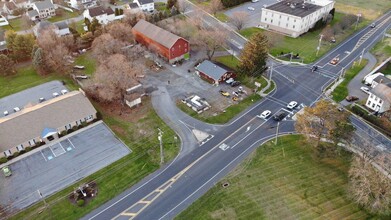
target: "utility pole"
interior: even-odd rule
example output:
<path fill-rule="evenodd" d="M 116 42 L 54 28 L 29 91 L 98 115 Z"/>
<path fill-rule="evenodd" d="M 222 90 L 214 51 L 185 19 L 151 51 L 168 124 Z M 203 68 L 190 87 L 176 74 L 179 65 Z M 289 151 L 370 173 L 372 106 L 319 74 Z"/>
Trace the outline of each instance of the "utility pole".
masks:
<path fill-rule="evenodd" d="M 359 20 L 361 16 L 361 13 L 358 13 L 357 16 L 356 24 L 355 27 L 355 31 L 357 29 Z"/>
<path fill-rule="evenodd" d="M 43 200 L 45 208 L 47 208 L 47 204 L 45 199 L 39 189 L 37 191 L 41 199 Z"/>
<path fill-rule="evenodd" d="M 275 141 L 275 145 L 277 145 L 277 144 L 278 138 L 277 140 L 278 136 L 279 126 L 279 121 L 277 124 L 276 134 Z"/>
<path fill-rule="evenodd" d="M 162 165 L 164 162 L 164 157 L 163 148 L 162 137 L 163 131 L 162 133 L 161 129 L 158 128 L 159 132 L 158 135 L 158 139 L 160 143 L 160 164 Z"/>
<path fill-rule="evenodd" d="M 364 48 L 360 56 L 359 65 L 360 65 L 363 58 L 364 54 L 366 48 Z"/>
<path fill-rule="evenodd" d="M 323 38 L 323 34 L 320 34 L 319 44 L 318 45 L 316 55 L 317 57 L 319 52 L 320 51 L 322 39 Z"/>

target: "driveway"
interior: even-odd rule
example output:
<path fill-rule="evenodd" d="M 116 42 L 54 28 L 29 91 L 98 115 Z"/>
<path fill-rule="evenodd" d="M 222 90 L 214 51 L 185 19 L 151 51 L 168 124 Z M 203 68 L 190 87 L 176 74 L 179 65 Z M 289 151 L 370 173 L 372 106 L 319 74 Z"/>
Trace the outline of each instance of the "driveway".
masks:
<path fill-rule="evenodd" d="M 94 124 L 73 133 L 47 146 L 43 146 L 34 153 L 9 165 L 13 175 L 9 177 L 0 176 L 0 204 L 5 206 L 9 205 L 10 210 L 22 209 L 42 199 L 40 196 L 46 197 L 105 167 L 130 153 L 129 148 L 116 138 L 107 126 L 102 122 L 97 122 Z"/>
<path fill-rule="evenodd" d="M 223 13 L 229 17 L 232 17 L 235 12 L 243 11 L 248 13 L 249 14 L 248 21 L 245 27 L 247 28 L 250 27 L 256 27 L 260 24 L 261 14 L 261 10 L 264 4 L 268 6 L 277 2 L 277 0 L 260 0 L 259 2 L 253 3 L 251 1 L 247 3 L 242 4 L 236 7 L 231 8 Z M 248 7 L 252 7 L 256 10 L 252 11 L 248 10 Z"/>

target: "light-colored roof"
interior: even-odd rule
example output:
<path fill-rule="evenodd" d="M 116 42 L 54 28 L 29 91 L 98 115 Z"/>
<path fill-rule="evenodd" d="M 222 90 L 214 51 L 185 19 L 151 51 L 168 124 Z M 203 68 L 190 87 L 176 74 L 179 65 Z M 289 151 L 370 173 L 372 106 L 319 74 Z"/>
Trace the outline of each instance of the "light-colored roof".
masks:
<path fill-rule="evenodd" d="M 11 10 L 15 10 L 17 7 L 14 2 L 6 2 L 5 4 L 8 9 Z"/>
<path fill-rule="evenodd" d="M 386 84 L 380 83 L 374 88 L 370 90 L 371 93 L 380 98 L 384 101 L 390 103 L 391 103 L 391 82 L 390 84 Z"/>
<path fill-rule="evenodd" d="M 68 24 L 66 23 L 68 22 L 63 21 L 61 22 L 54 23 L 54 26 L 55 24 L 58 28 L 60 30 L 69 28 Z"/>
<path fill-rule="evenodd" d="M 30 18 L 35 17 L 39 15 L 37 11 L 35 10 L 29 10 L 31 11 L 27 11 L 27 14 Z"/>
<path fill-rule="evenodd" d="M 45 128 L 57 128 L 87 117 L 96 113 L 96 111 L 88 99 L 80 91 L 73 91 L 53 99 L 41 103 L 28 108 L 23 109 L 18 112 L 2 118 L 0 118 L 0 151 L 4 151 L 32 139 L 32 138 L 39 137 Z"/>
<path fill-rule="evenodd" d="M 155 25 L 146 21 L 142 19 L 138 21 L 138 22 L 133 28 L 132 30 L 138 32 L 147 37 L 164 46 L 167 48 L 171 48 L 175 43 L 178 40 L 182 38 L 178 36 Z"/>
<path fill-rule="evenodd" d="M 227 70 L 212 62 L 208 60 L 206 60 L 199 64 L 196 69 L 201 72 L 209 76 L 215 80 L 218 81 L 226 72 L 227 74 Z"/>
<path fill-rule="evenodd" d="M 54 7 L 53 3 L 49 0 L 44 0 L 46 1 L 39 1 L 34 3 L 38 10 L 42 10 L 50 8 L 54 8 Z"/>
<path fill-rule="evenodd" d="M 147 4 L 154 3 L 154 1 L 152 0 L 138 0 L 141 6 L 142 5 Z"/>

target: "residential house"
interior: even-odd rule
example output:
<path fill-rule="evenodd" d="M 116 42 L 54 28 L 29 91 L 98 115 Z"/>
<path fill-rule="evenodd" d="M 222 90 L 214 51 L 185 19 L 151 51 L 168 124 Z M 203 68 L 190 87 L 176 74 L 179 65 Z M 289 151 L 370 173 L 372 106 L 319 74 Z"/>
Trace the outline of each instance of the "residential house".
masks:
<path fill-rule="evenodd" d="M 235 77 L 235 74 L 231 71 L 219 65 L 208 60 L 205 60 L 196 66 L 196 74 L 200 77 L 209 82 L 212 84 L 217 85 L 227 80 L 232 77 Z"/>
<path fill-rule="evenodd" d="M 5 2 L 3 6 L 2 11 L 6 13 L 7 14 L 13 14 L 13 13 L 17 8 L 18 10 L 18 8 L 14 2 Z"/>
<path fill-rule="evenodd" d="M 0 28 L 1 26 L 5 26 L 9 25 L 9 22 L 8 21 L 4 16 L 0 15 Z"/>
<path fill-rule="evenodd" d="M 315 26 L 316 22 L 322 19 L 326 19 L 329 14 L 334 7 L 334 0 L 287 0 L 285 1 L 280 1 L 266 7 L 262 8 L 261 16 L 260 27 L 281 33 L 295 38 L 305 33 L 310 29 Z"/>
<path fill-rule="evenodd" d="M 144 11 L 153 12 L 154 10 L 154 1 L 152 0 L 134 0 L 134 4 L 135 2 L 141 10 Z"/>
<path fill-rule="evenodd" d="M 33 7 L 34 2 L 38 1 L 36 0 L 12 0 L 10 1 L 14 2 L 18 9 L 19 8 L 23 8 L 27 9 Z"/>
<path fill-rule="evenodd" d="M 113 9 L 109 7 L 107 8 L 102 7 L 104 6 L 98 6 L 96 7 L 90 8 L 85 10 L 83 13 L 84 18 L 88 18 L 91 22 L 95 17 L 99 22 L 101 24 L 107 24 L 110 22 L 115 20 L 115 15 Z"/>
<path fill-rule="evenodd" d="M 380 113 L 382 113 L 390 110 L 391 102 L 391 83 L 383 84 L 385 83 L 380 83 L 377 85 L 369 91 L 369 96 L 366 102 L 365 106 L 374 111 Z"/>
<path fill-rule="evenodd" d="M 383 74 L 381 74 L 379 75 L 372 80 L 371 85 L 372 88 L 375 88 L 377 85 L 382 83 L 387 84 L 391 83 L 391 79 L 387 77 Z"/>
<path fill-rule="evenodd" d="M 68 23 L 65 21 L 60 22 L 54 23 L 55 27 L 54 32 L 55 30 L 55 33 L 59 36 L 64 36 L 70 34 L 71 34 L 70 31 Z"/>
<path fill-rule="evenodd" d="M 16 152 L 21 151 L 28 147 L 34 146 L 41 143 L 49 143 L 58 138 L 61 133 L 85 122 L 90 122 L 97 118 L 96 111 L 84 93 L 80 91 L 71 91 L 63 94 L 49 100 L 44 101 L 34 105 L 30 105 L 9 115 L 0 118 L 0 152 L 7 157 Z"/>
<path fill-rule="evenodd" d="M 139 7 L 137 3 L 130 3 L 126 5 L 123 7 L 127 10 L 128 10 L 133 13 L 137 13 L 142 11 L 140 7 Z"/>
<path fill-rule="evenodd" d="M 188 41 L 183 38 L 176 35 L 144 20 L 140 20 L 132 29 L 133 34 L 137 42 L 147 47 L 151 50 L 155 52 L 166 60 L 170 63 L 174 63 L 180 60 L 185 59 L 189 59 L 190 55 L 190 45 Z"/>
<path fill-rule="evenodd" d="M 86 9 L 97 6 L 97 0 L 70 0 L 69 3 L 69 4 L 72 8 L 79 9 Z"/>
<path fill-rule="evenodd" d="M 55 16 L 55 7 L 51 0 L 46 0 L 44 1 L 38 1 L 33 4 L 32 9 L 33 10 L 28 10 L 26 13 L 30 20 L 34 21 L 40 19 L 51 18 L 49 17 Z"/>
<path fill-rule="evenodd" d="M 51 28 L 55 28 L 53 24 L 45 20 L 44 20 L 40 22 L 33 27 L 33 32 L 36 37 L 38 37 L 42 32 Z"/>

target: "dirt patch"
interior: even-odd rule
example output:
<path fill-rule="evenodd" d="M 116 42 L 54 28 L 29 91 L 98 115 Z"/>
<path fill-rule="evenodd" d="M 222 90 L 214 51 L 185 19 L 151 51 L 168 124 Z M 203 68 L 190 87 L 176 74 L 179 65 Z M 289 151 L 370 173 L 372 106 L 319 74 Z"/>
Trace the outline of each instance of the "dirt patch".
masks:
<path fill-rule="evenodd" d="M 382 15 L 383 14 L 379 11 L 378 11 L 371 9 L 358 7 L 350 5 L 348 5 L 340 3 L 337 2 L 335 5 L 337 11 L 343 13 L 348 14 L 352 14 L 357 15 L 355 14 L 361 13 L 365 19 L 374 20 L 378 17 Z"/>

